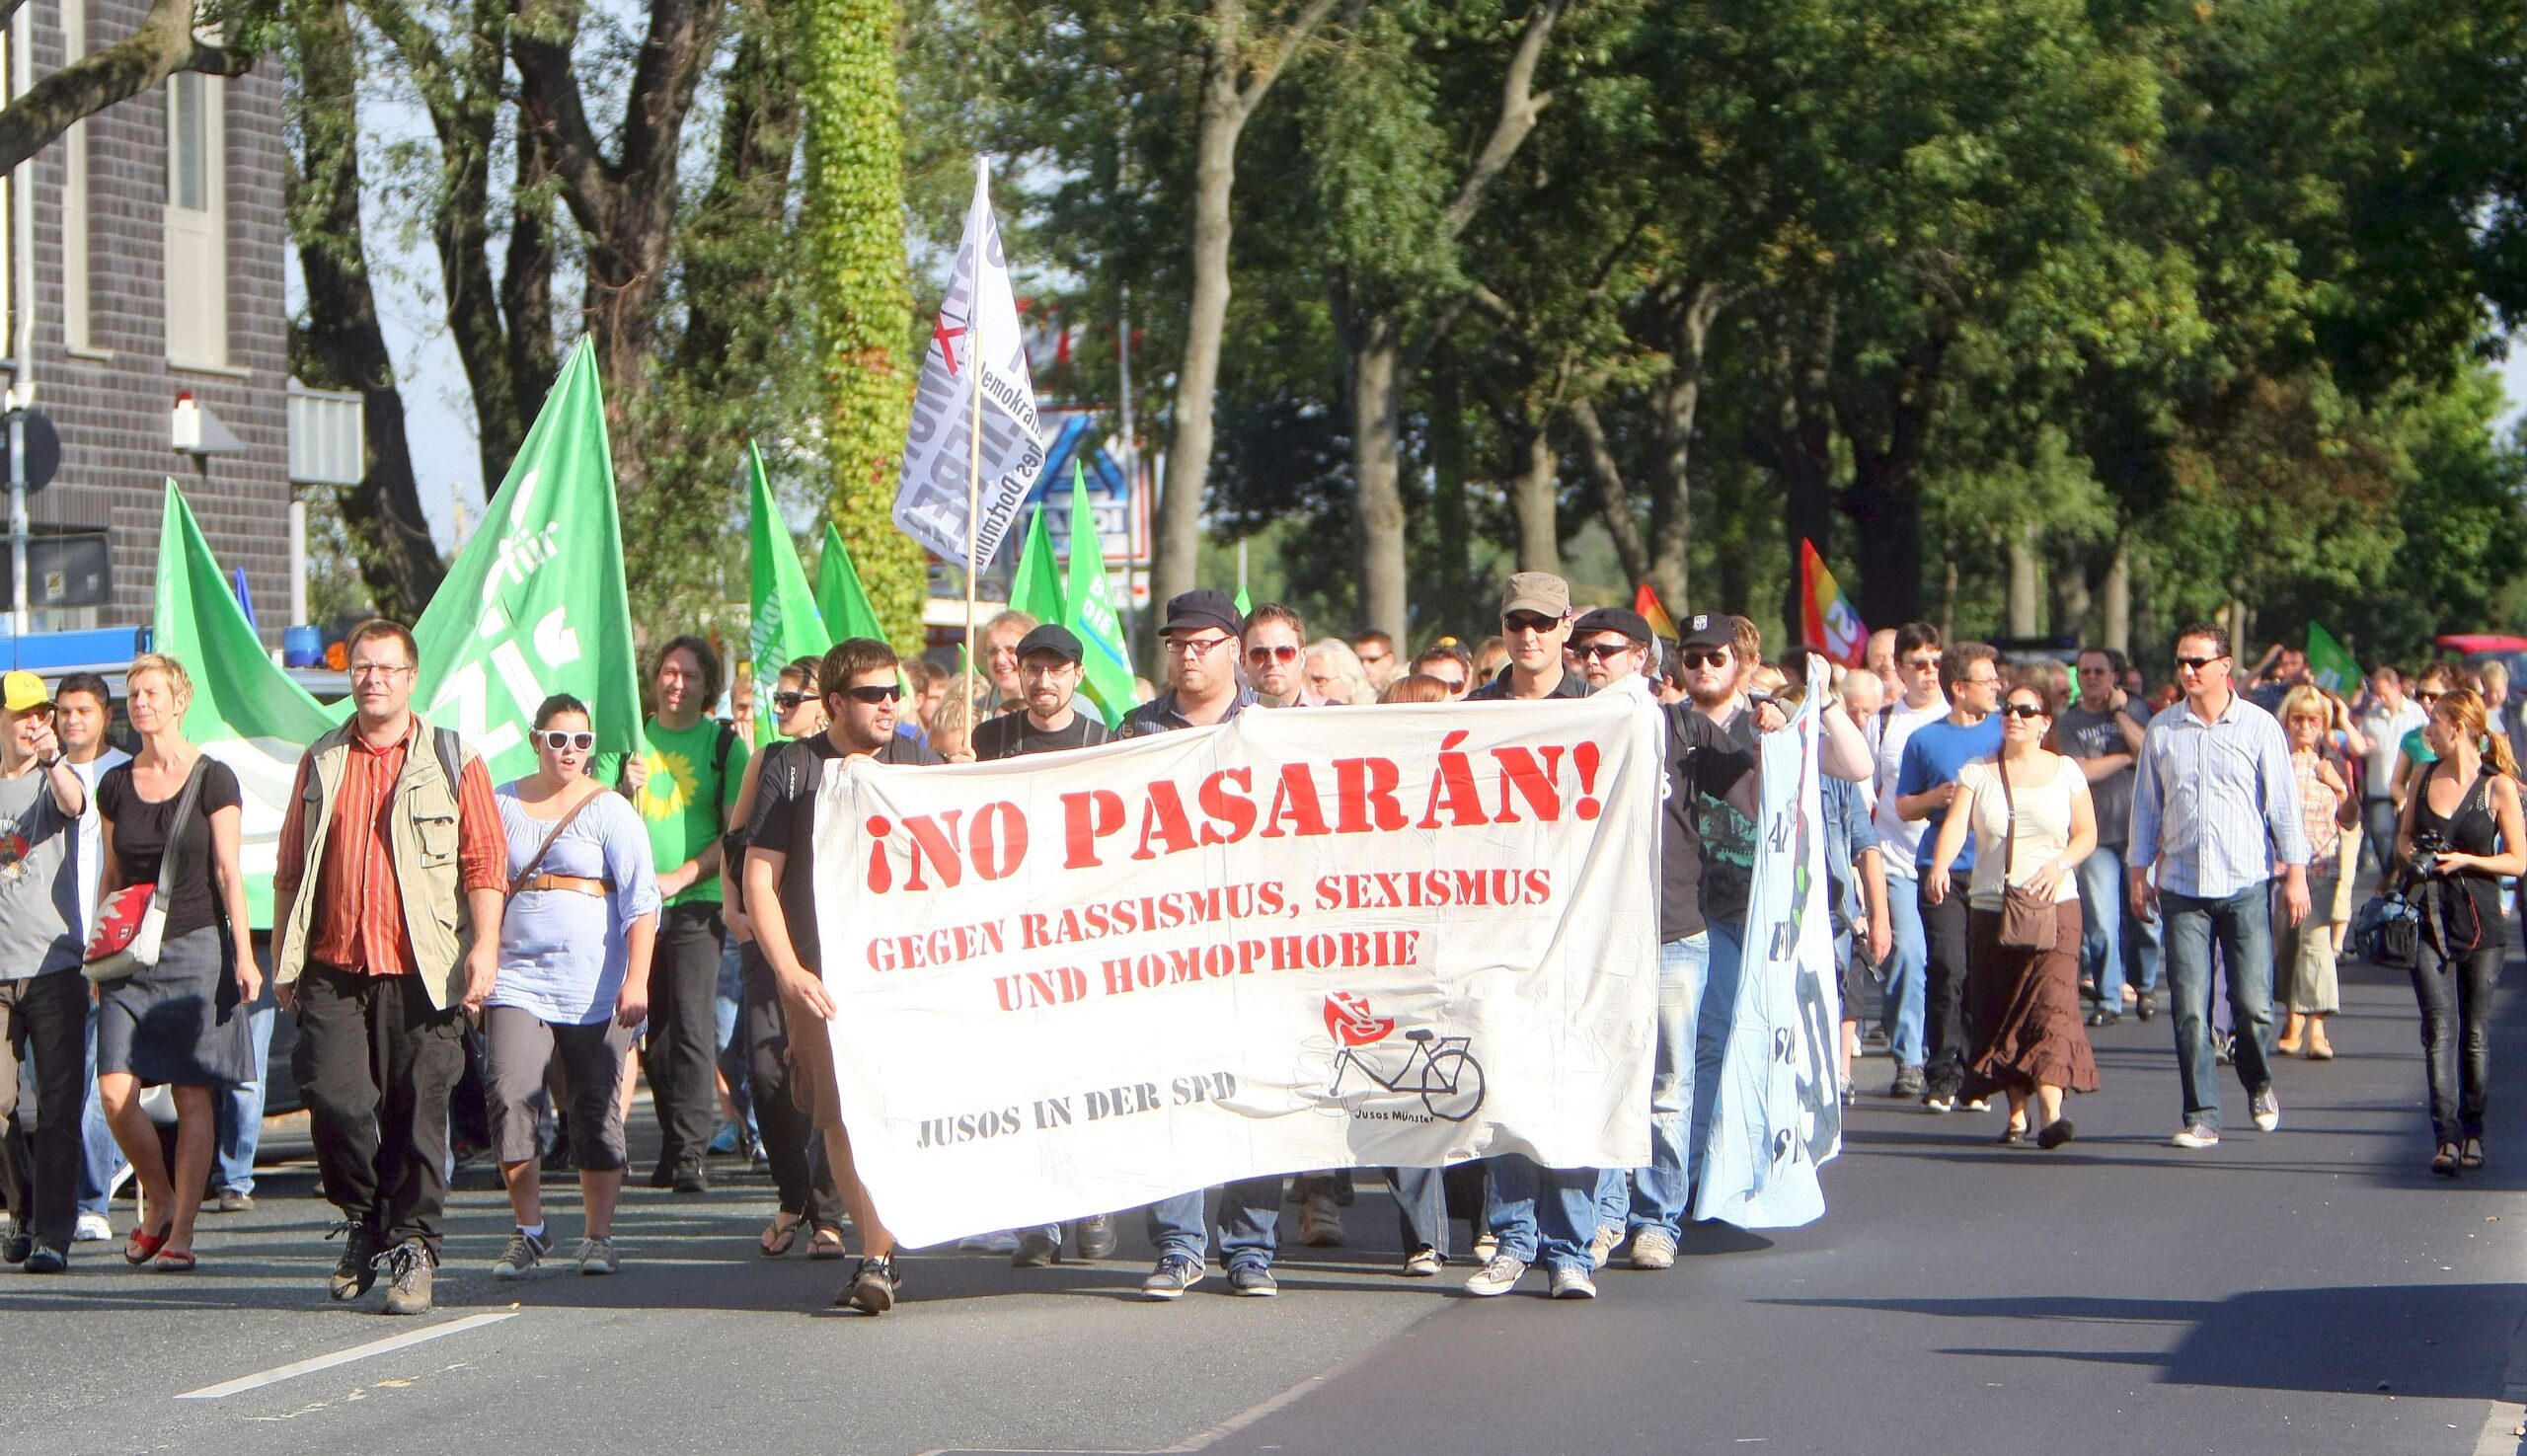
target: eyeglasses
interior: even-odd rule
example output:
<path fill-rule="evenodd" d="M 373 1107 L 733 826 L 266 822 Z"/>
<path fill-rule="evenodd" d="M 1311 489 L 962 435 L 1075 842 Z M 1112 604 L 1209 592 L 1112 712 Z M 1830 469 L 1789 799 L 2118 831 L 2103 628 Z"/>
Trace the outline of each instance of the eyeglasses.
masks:
<path fill-rule="evenodd" d="M 354 680 L 369 678 L 391 678 L 398 674 L 413 671 L 413 666 L 401 664 L 353 663 L 349 667 L 346 674 Z"/>
<path fill-rule="evenodd" d="M 1393 656 L 1392 652 L 1382 651 L 1374 655 L 1359 653 L 1360 659 L 1364 665 L 1374 665 L 1392 660 Z"/>
<path fill-rule="evenodd" d="M 2039 705 L 2014 703 L 2005 705 L 1999 711 L 2005 716 L 2028 720 L 2039 719 L 2048 715 L 2046 709 Z"/>
<path fill-rule="evenodd" d="M 2227 660 L 2228 654 L 2223 653 L 2210 656 L 2181 656 L 2175 659 L 2180 669 L 2197 672 L 2205 671 L 2212 664 Z"/>
<path fill-rule="evenodd" d="M 1166 643 L 1166 650 L 1171 653 L 1182 656 L 1196 656 L 1206 654 L 1213 650 L 1235 640 L 1227 636 L 1199 638 L 1169 638 Z"/>
<path fill-rule="evenodd" d="M 773 694 L 771 701 L 778 712 L 785 713 L 794 711 L 802 705 L 815 700 L 815 694 L 800 691 L 781 691 Z"/>
<path fill-rule="evenodd" d="M 2435 703 L 2444 696 L 2443 692 L 2422 690 L 2415 692 L 2412 696 L 2415 702 L 2425 707 Z"/>
<path fill-rule="evenodd" d="M 844 695 L 860 703 L 872 706 L 892 703 L 901 697 L 901 687 L 895 684 L 879 684 L 850 687 L 842 690 Z"/>
<path fill-rule="evenodd" d="M 1561 625 L 1559 618 L 1539 614 L 1523 613 L 1503 614 L 1502 622 L 1505 635 L 1524 632 L 1542 635 L 1552 631 Z"/>
<path fill-rule="evenodd" d="M 1452 695 L 1464 693 L 1467 685 L 1465 679 L 1429 674 L 1436 681 L 1443 685 Z"/>
<path fill-rule="evenodd" d="M 1690 669 L 1694 668 L 1725 666 L 1729 659 L 1729 649 L 1723 648 L 1706 650 L 1686 649 L 1679 651 L 1679 660 L 1683 667 Z"/>
<path fill-rule="evenodd" d="M 1935 670 L 1942 664 L 1943 658 L 1938 653 L 1933 655 L 1909 657 L 1904 660 L 1903 664 L 1907 669 L 1915 671 Z"/>
<path fill-rule="evenodd" d="M 1253 665 L 1261 667 L 1276 661 L 1286 664 L 1297 659 L 1299 655 L 1299 649 L 1290 645 L 1268 646 L 1260 645 L 1247 651 L 1247 659 Z M 1383 659 L 1362 658 L 1364 662 Z"/>
<path fill-rule="evenodd" d="M 595 741 L 595 734 L 591 731 L 540 730 L 536 736 L 545 748 L 556 753 L 574 749 L 582 752 L 592 751 Z"/>
<path fill-rule="evenodd" d="M 1574 651 L 1578 656 L 1591 661 L 1604 661 L 1626 652 L 1641 651 L 1637 645 L 1627 641 L 1610 644 L 1600 643 L 1577 647 Z"/>

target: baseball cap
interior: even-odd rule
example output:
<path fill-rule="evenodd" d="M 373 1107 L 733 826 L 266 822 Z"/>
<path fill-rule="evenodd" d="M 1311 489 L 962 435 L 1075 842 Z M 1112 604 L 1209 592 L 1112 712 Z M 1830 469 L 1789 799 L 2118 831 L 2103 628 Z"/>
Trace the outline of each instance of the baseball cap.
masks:
<path fill-rule="evenodd" d="M 1685 622 L 1680 645 L 1685 648 L 1734 647 L 1736 640 L 1734 625 L 1728 616 L 1722 614 L 1696 614 Z"/>
<path fill-rule="evenodd" d="M 1037 652 L 1051 652 L 1074 664 L 1082 663 L 1085 651 L 1079 639 L 1068 628 L 1056 623 L 1045 623 L 1030 631 L 1018 644 L 1016 653 L 1021 660 Z"/>
<path fill-rule="evenodd" d="M 40 677 L 31 671 L 13 669 L 0 678 L 0 704 L 10 713 L 22 713 L 50 704 L 51 699 Z"/>
<path fill-rule="evenodd" d="M 1234 638 L 1243 634 L 1243 618 L 1228 595 L 1215 589 L 1197 589 L 1180 594 L 1169 601 L 1163 634 L 1171 636 L 1215 627 Z"/>
<path fill-rule="evenodd" d="M 1574 641 L 1595 634 L 1611 631 L 1619 633 L 1635 644 L 1646 645 L 1651 641 L 1652 633 L 1646 619 L 1631 609 L 1620 607 L 1600 607 L 1583 614 L 1574 625 L 1572 636 Z"/>
<path fill-rule="evenodd" d="M 1557 575 L 1541 572 L 1521 572 L 1510 576 L 1505 587 L 1500 612 L 1504 617 L 1516 612 L 1528 612 L 1560 619 L 1570 615 L 1570 603 L 1569 584 Z"/>

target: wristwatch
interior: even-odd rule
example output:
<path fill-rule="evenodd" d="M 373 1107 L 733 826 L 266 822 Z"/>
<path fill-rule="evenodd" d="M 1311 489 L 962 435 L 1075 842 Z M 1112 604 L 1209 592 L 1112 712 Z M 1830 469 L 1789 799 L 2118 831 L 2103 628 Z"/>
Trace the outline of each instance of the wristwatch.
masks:
<path fill-rule="evenodd" d="M 38 766 L 47 773 L 63 761 L 63 755 L 57 752 L 49 758 L 38 760 Z"/>

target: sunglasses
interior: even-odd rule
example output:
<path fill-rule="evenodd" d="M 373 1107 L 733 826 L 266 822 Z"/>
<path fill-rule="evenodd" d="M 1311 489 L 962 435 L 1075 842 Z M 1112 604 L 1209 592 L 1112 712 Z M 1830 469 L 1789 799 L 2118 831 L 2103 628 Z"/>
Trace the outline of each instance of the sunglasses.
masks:
<path fill-rule="evenodd" d="M 850 687 L 842 690 L 844 695 L 862 704 L 875 705 L 891 703 L 901 698 L 901 687 L 896 684 L 881 684 Z"/>
<path fill-rule="evenodd" d="M 2415 692 L 2412 696 L 2415 702 L 2426 707 L 2436 702 L 2445 695 L 2441 692 L 2424 690 Z"/>
<path fill-rule="evenodd" d="M 1502 616 L 1504 632 L 1513 633 L 1522 631 L 1537 634 L 1549 633 L 1560 625 L 1560 619 L 1539 614 L 1519 613 Z"/>
<path fill-rule="evenodd" d="M 2181 656 L 2175 659 L 2181 669 L 2198 672 L 2206 670 L 2212 664 L 2226 660 L 2227 653 L 2210 656 Z"/>
<path fill-rule="evenodd" d="M 1593 644 L 1573 649 L 1577 655 L 1587 660 L 1603 661 L 1628 651 L 1640 651 L 1637 646 L 1629 642 L 1610 644 Z"/>
<path fill-rule="evenodd" d="M 1944 659 L 1939 655 L 1928 655 L 1906 658 L 1903 664 L 1907 669 L 1917 671 L 1938 669 Z"/>
<path fill-rule="evenodd" d="M 1430 674 L 1434 680 L 1440 683 L 1452 694 L 1462 694 L 1466 689 L 1466 681 L 1460 678 Z"/>
<path fill-rule="evenodd" d="M 778 712 L 785 713 L 793 711 L 803 705 L 816 700 L 817 695 L 811 693 L 796 691 L 780 691 L 772 695 L 772 702 Z"/>
<path fill-rule="evenodd" d="M 538 736 L 543 746 L 549 750 L 557 753 L 569 750 L 583 752 L 591 751 L 595 743 L 595 734 L 591 731 L 541 730 Z"/>
<path fill-rule="evenodd" d="M 1259 646 L 1247 650 L 1248 662 L 1259 667 L 1264 666 L 1276 661 L 1286 664 L 1298 659 L 1300 650 L 1292 645 L 1269 646 Z M 1363 658 L 1364 662 L 1378 659 Z"/>
<path fill-rule="evenodd" d="M 1686 669 L 1726 665 L 1729 659 L 1729 651 L 1725 649 L 1704 650 L 1686 649 L 1679 651 L 1679 660 Z"/>
<path fill-rule="evenodd" d="M 2005 716 L 2026 720 L 2032 720 L 2047 716 L 2045 709 L 2041 705 L 2020 704 L 2005 704 L 1999 711 Z"/>

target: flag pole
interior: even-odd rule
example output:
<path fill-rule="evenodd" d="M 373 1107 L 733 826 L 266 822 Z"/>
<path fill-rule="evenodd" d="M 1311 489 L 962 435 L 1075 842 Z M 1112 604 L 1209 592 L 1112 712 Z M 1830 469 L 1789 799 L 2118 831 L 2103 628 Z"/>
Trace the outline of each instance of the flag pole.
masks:
<path fill-rule="evenodd" d="M 969 424 L 969 463 L 966 524 L 967 556 L 965 578 L 964 627 L 965 681 L 960 690 L 966 698 L 968 729 L 977 725 L 981 705 L 976 701 L 978 668 L 975 652 L 979 527 L 980 439 L 983 374 L 980 349 L 975 347 L 980 330 L 974 328 L 977 310 L 969 298 L 967 343 L 972 404 Z M 977 155 L 978 192 L 987 185 L 987 158 Z"/>

